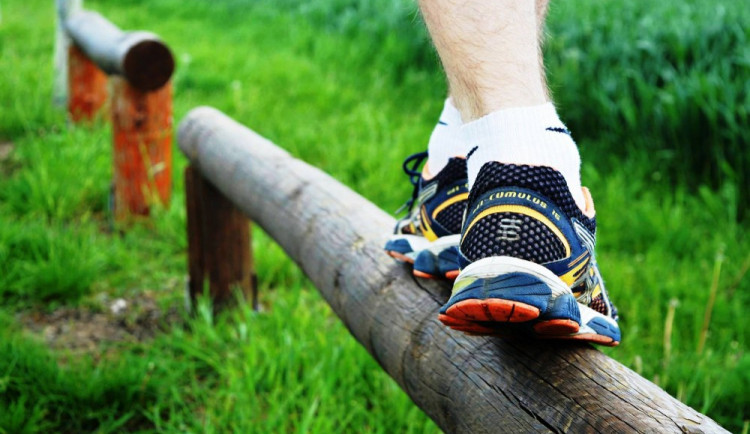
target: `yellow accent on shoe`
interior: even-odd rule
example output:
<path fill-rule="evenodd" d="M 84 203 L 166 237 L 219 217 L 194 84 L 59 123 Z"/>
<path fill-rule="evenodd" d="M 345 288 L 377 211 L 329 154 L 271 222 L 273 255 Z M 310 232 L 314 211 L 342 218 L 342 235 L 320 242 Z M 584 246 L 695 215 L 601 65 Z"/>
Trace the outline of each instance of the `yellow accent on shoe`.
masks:
<path fill-rule="evenodd" d="M 463 200 L 467 200 L 469 195 L 468 191 L 467 193 L 463 193 L 455 196 L 447 200 L 440 205 L 434 210 L 432 214 L 432 218 L 435 219 L 438 214 L 449 206 L 454 204 Z"/>
<path fill-rule="evenodd" d="M 565 259 L 571 255 L 571 248 L 569 243 L 560 230 L 545 216 L 537 211 L 521 205 L 499 205 L 488 208 L 477 215 L 463 232 L 462 241 L 470 231 L 475 224 L 481 219 L 489 215 L 504 212 L 511 212 L 526 215 L 539 221 L 549 228 L 560 240 L 563 244 L 565 251 Z"/>
<path fill-rule="evenodd" d="M 598 282 L 597 284 L 594 288 L 591 295 L 591 299 L 592 299 L 596 298 L 600 293 L 601 295 L 601 286 Z"/>
<path fill-rule="evenodd" d="M 420 226 L 422 233 L 428 241 L 434 241 L 439 238 L 432 229 L 429 224 L 429 220 L 427 217 L 424 206 L 422 206 L 420 210 L 420 216 L 421 214 L 420 222 Z"/>
<path fill-rule="evenodd" d="M 587 251 L 584 251 L 580 256 L 572 261 L 568 264 L 568 267 L 571 268 L 577 265 L 579 261 L 589 256 L 591 254 Z"/>
<path fill-rule="evenodd" d="M 461 291 L 461 290 L 477 280 L 477 278 L 469 277 L 456 282 L 453 287 L 452 289 L 451 296 Z"/>
<path fill-rule="evenodd" d="M 570 287 L 584 274 L 589 263 L 590 256 L 588 259 L 579 264 L 572 269 L 561 276 L 560 275 L 560 279 Z"/>

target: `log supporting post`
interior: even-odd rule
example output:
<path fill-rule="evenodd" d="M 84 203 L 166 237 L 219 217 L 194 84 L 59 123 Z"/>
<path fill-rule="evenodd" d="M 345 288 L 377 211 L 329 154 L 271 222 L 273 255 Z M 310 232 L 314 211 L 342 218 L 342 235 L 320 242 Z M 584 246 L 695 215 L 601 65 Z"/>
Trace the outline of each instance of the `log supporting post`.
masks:
<path fill-rule="evenodd" d="M 167 46 L 153 33 L 141 31 L 124 32 L 98 13 L 81 9 L 81 0 L 56 0 L 58 13 L 58 45 L 56 65 L 60 76 L 63 63 L 68 76 L 67 96 L 56 90 L 56 101 L 66 98 L 71 119 L 75 122 L 94 119 L 108 101 L 110 106 L 114 147 L 114 183 L 112 202 L 115 222 L 125 223 L 141 216 L 149 216 L 152 205 L 159 203 L 167 205 L 171 195 L 172 161 L 171 150 L 173 121 L 172 116 L 172 88 L 170 80 L 175 66 L 173 55 Z M 107 75 L 111 78 L 109 102 L 107 98 Z M 60 55 L 61 47 L 69 47 L 65 57 Z"/>
<path fill-rule="evenodd" d="M 382 247 L 395 222 L 393 218 L 364 198 L 321 171 L 293 157 L 264 138 L 212 108 L 194 108 L 179 125 L 178 144 L 193 165 L 218 191 L 264 229 L 299 265 L 352 334 L 409 395 L 444 431 L 473 433 L 530 432 L 725 432 L 713 420 L 686 406 L 649 381 L 588 345 L 565 342 L 503 340 L 498 338 L 469 336 L 446 328 L 438 321 L 438 310 L 450 294 L 450 286 L 445 282 L 415 280 L 409 270 L 384 253 Z M 230 255 L 216 250 L 215 261 L 227 261 Z"/>
<path fill-rule="evenodd" d="M 133 217 L 149 215 L 151 206 L 158 203 L 167 205 L 171 196 L 172 162 L 172 88 L 169 82 L 161 88 L 154 91 L 142 91 L 132 86 L 129 82 L 118 76 L 113 76 L 111 80 L 111 112 L 114 147 L 114 213 L 116 222 L 126 222 Z"/>
<path fill-rule="evenodd" d="M 71 44 L 68 49 L 68 57 L 67 61 L 68 67 L 68 82 L 67 101 L 69 116 L 73 122 L 91 122 L 102 113 L 108 97 L 107 84 L 107 75 L 102 71 L 76 46 Z"/>
<path fill-rule="evenodd" d="M 188 237 L 188 259 L 189 277 L 188 288 L 191 301 L 203 294 L 207 282 L 214 309 L 218 310 L 233 304 L 237 299 L 234 291 L 238 290 L 246 300 L 252 300 L 253 309 L 257 309 L 257 298 L 252 258 L 250 222 L 231 202 L 193 167 L 189 165 L 185 171 L 185 179 Z"/>

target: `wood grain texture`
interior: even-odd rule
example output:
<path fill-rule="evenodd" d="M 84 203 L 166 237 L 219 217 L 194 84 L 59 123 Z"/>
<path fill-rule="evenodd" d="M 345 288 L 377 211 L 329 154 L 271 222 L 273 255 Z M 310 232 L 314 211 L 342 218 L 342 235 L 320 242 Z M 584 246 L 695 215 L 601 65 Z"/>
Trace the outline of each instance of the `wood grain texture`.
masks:
<path fill-rule="evenodd" d="M 674 399 L 652 383 L 588 345 L 571 343 L 512 341 L 489 337 L 470 337 L 441 326 L 436 313 L 449 294 L 449 283 L 415 280 L 409 271 L 386 255 L 382 249 L 395 220 L 367 200 L 319 170 L 293 157 L 267 140 L 215 110 L 205 107 L 192 110 L 179 126 L 179 145 L 195 167 L 254 221 L 267 231 L 305 272 L 357 340 L 440 427 L 447 432 L 725 432 L 714 421 Z"/>

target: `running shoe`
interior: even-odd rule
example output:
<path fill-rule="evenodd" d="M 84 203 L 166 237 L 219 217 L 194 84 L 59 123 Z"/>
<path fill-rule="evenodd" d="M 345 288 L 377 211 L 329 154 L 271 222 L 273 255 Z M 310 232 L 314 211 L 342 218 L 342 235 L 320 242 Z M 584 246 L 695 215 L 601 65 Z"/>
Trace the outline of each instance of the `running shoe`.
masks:
<path fill-rule="evenodd" d="M 409 156 L 404 162 L 403 168 L 414 187 L 412 196 L 401 209 L 407 209 L 408 214 L 397 222 L 394 233 L 385 245 L 386 252 L 397 260 L 413 264 L 413 275 L 424 278 L 446 277 L 454 280 L 458 274 L 458 264 L 457 260 L 462 220 L 468 196 L 466 159 L 457 157 L 451 158 L 446 166 L 432 178 L 426 179 L 418 168 L 427 157 L 427 151 Z"/>
<path fill-rule="evenodd" d="M 445 325 L 468 333 L 510 335 L 528 334 L 540 338 L 572 339 L 612 346 L 619 344 L 620 336 L 616 310 L 609 300 L 594 257 L 596 223 L 591 195 L 585 187 L 586 212 L 581 211 L 572 197 L 562 174 L 549 167 L 519 165 L 489 162 L 482 167 L 469 196 L 458 257 L 460 272 L 456 279 L 450 299 L 440 310 L 439 318 Z"/>

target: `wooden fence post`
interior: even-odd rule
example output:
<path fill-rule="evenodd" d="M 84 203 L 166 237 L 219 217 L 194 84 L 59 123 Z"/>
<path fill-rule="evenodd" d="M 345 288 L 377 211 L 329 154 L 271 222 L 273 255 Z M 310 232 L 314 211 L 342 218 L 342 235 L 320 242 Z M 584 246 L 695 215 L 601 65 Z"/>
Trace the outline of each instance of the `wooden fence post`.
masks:
<path fill-rule="evenodd" d="M 185 184 L 187 209 L 189 288 L 190 299 L 194 301 L 199 295 L 203 294 L 205 281 L 209 280 L 209 293 L 216 311 L 231 304 L 235 301 L 233 289 L 239 289 L 246 300 L 252 300 L 253 308 L 257 310 L 257 296 L 252 259 L 250 221 L 217 189 L 192 166 L 188 166 L 185 171 Z"/>
<path fill-rule="evenodd" d="M 75 45 L 71 44 L 68 50 L 68 87 L 67 104 L 70 117 L 73 122 L 89 122 L 94 120 L 104 107 L 107 101 L 107 75 L 102 71 Z"/>
<path fill-rule="evenodd" d="M 112 201 L 115 221 L 126 222 L 133 217 L 149 215 L 151 206 L 159 202 L 167 206 L 171 194 L 172 112 L 172 89 L 170 81 L 175 65 L 173 55 L 167 46 L 153 33 L 141 31 L 124 32 L 98 13 L 80 9 L 81 0 L 57 0 L 60 36 L 59 47 L 73 41 L 69 53 L 69 110 L 74 121 L 92 119 L 107 101 L 107 74 L 111 77 L 111 93 L 110 100 L 114 147 L 114 189 Z"/>
<path fill-rule="evenodd" d="M 114 206 L 115 220 L 119 222 L 127 221 L 133 216 L 148 216 L 151 205 L 160 202 L 164 205 L 168 204 L 171 194 L 172 152 L 172 89 L 170 81 L 161 88 L 152 92 L 138 90 L 121 77 L 113 76 L 111 106 L 114 147 Z"/>

